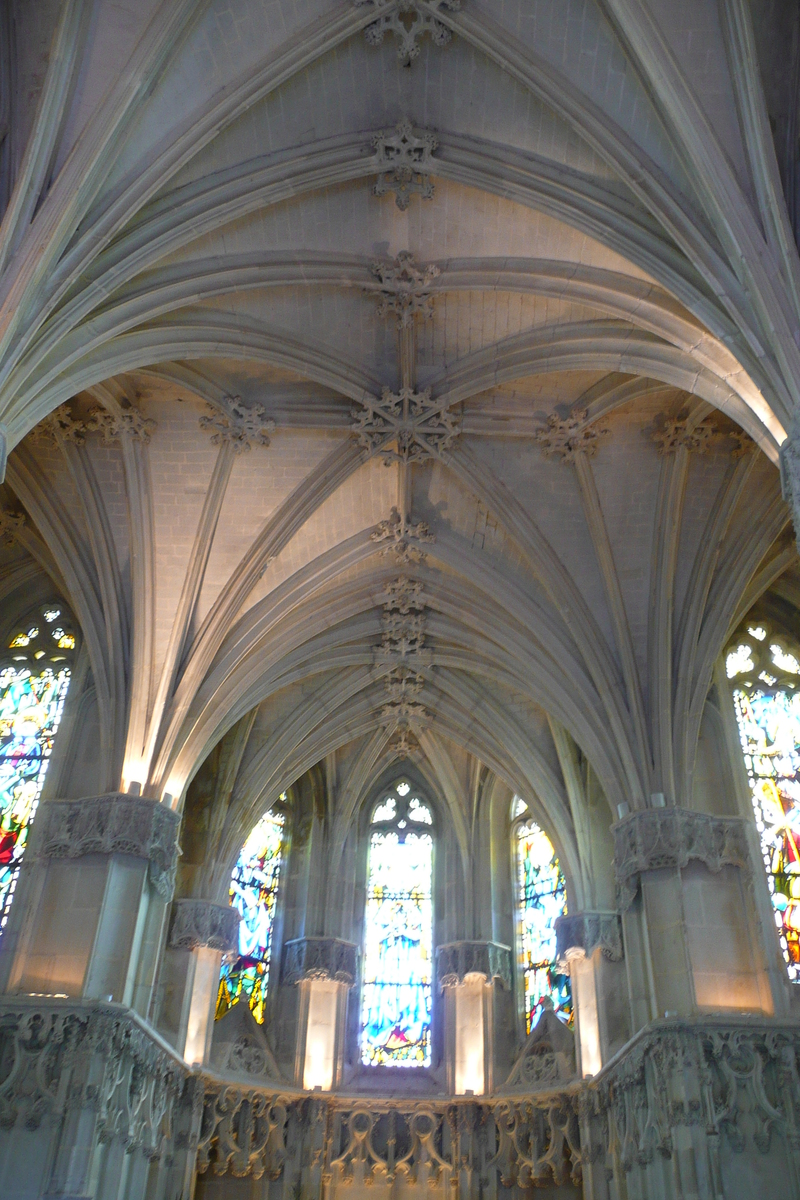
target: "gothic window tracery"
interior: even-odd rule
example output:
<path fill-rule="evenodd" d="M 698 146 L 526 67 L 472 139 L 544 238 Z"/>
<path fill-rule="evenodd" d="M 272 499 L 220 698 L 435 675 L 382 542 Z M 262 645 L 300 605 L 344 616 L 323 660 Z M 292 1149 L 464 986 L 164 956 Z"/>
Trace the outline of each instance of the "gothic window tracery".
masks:
<path fill-rule="evenodd" d="M 244 844 L 232 874 L 229 894 L 230 902 L 240 913 L 238 953 L 222 963 L 215 1017 L 219 1019 L 237 1003 L 246 1002 L 258 1024 L 264 1023 L 276 911 L 282 866 L 285 831 L 285 810 L 281 807 L 275 807 L 265 814 L 254 827 Z M 286 802 L 284 793 L 279 800 Z"/>
<path fill-rule="evenodd" d="M 790 979 L 800 981 L 800 645 L 768 621 L 749 620 L 731 642 L 725 654 L 726 673 L 733 686 L 733 698 L 758 831 L 780 940 Z"/>
<path fill-rule="evenodd" d="M 373 812 L 370 827 L 361 1006 L 361 1059 L 364 1066 L 427 1067 L 431 1063 L 433 814 L 428 804 L 412 792 L 411 785 L 402 779 L 380 799 Z"/>
<path fill-rule="evenodd" d="M 76 636 L 71 618 L 62 604 L 53 601 L 34 610 L 13 629 L 0 664 L 0 930 L 6 924 L 29 834 L 43 786 L 69 685 L 76 644 Z"/>
<path fill-rule="evenodd" d="M 518 939 L 519 960 L 523 986 L 525 1020 L 527 1033 L 536 1024 L 543 1002 L 549 997 L 560 1019 L 571 1022 L 573 1008 L 569 976 L 559 971 L 556 959 L 555 919 L 567 912 L 566 882 L 553 846 L 548 836 L 529 816 L 525 802 L 518 797 L 514 800 L 512 835 L 515 852 L 517 879 Z"/>

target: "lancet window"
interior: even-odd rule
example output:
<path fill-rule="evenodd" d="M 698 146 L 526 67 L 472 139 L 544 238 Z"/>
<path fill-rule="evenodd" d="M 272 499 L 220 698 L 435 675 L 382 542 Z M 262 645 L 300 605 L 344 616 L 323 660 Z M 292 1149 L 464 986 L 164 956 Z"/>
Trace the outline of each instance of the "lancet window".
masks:
<path fill-rule="evenodd" d="M 725 655 L 727 677 L 732 681 L 734 703 L 756 819 L 781 946 L 791 980 L 800 981 L 800 645 L 767 621 L 748 621 L 732 641 Z"/>
<path fill-rule="evenodd" d="M 433 814 L 426 801 L 415 795 L 409 783 L 402 780 L 384 795 L 373 811 L 370 830 L 361 1009 L 361 1056 L 363 1064 L 403 1067 L 427 1067 L 431 1063 Z"/>
<path fill-rule="evenodd" d="M 544 998 L 551 998 L 557 1015 L 569 1022 L 572 1016 L 572 1000 L 569 976 L 559 971 L 556 959 L 555 919 L 567 912 L 565 879 L 552 843 L 545 832 L 527 814 L 527 807 L 521 799 L 515 797 L 513 834 L 517 874 L 518 922 L 518 945 L 523 991 L 526 1028 L 529 1032 L 538 1019 Z"/>
<path fill-rule="evenodd" d="M 71 619 L 62 605 L 51 603 L 35 610 L 14 629 L 0 663 L 0 930 L 6 924 L 29 833 L 44 782 L 70 681 L 76 638 Z"/>
<path fill-rule="evenodd" d="M 281 807 L 275 807 L 260 819 L 245 842 L 232 875 L 229 895 L 231 904 L 237 908 L 240 914 L 238 954 L 222 964 L 215 1018 L 220 1019 L 235 1003 L 246 1002 L 259 1025 L 264 1022 L 271 956 L 274 938 L 275 918 L 282 866 L 285 829 L 285 810 Z"/>

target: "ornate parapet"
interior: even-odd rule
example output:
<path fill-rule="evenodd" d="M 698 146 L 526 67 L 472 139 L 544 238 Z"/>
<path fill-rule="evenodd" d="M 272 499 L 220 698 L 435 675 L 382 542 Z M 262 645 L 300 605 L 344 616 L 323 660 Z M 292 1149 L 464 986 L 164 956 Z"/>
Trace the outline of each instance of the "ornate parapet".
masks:
<path fill-rule="evenodd" d="M 39 856 L 43 858 L 78 858 L 90 854 L 127 854 L 148 860 L 150 880 L 159 895 L 168 901 L 174 892 L 177 859 L 180 852 L 178 844 L 179 814 L 160 802 L 119 793 L 78 800 L 51 801 L 39 809 L 37 836 Z"/>
<path fill-rule="evenodd" d="M 169 946 L 174 949 L 193 949 L 205 947 L 227 953 L 237 949 L 240 918 L 238 910 L 229 905 L 222 906 L 200 899 L 180 899 L 173 902 L 169 939 Z"/>
<path fill-rule="evenodd" d="M 488 981 L 498 979 L 506 989 L 510 990 L 512 985 L 511 962 L 511 952 L 509 946 L 489 941 L 460 941 L 439 946 L 436 951 L 436 969 L 438 982 L 440 989 L 460 985 L 468 975 L 481 975 Z"/>
<path fill-rule="evenodd" d="M 666 867 L 685 867 L 691 859 L 703 862 L 712 872 L 718 872 L 723 866 L 732 865 L 744 868 L 749 866 L 749 861 L 745 823 L 740 818 L 717 817 L 678 808 L 643 809 L 626 817 L 613 827 L 615 849 L 614 856 L 620 911 L 626 912 L 638 892 L 641 873 Z"/>
<path fill-rule="evenodd" d="M 590 958 L 599 947 L 605 956 L 614 962 L 623 958 L 622 932 L 619 914 L 615 912 L 587 912 L 570 914 L 557 918 L 555 922 L 556 940 L 556 956 L 560 967 L 567 971 L 571 960 L 584 957 Z"/>
<path fill-rule="evenodd" d="M 357 948 L 354 944 L 339 939 L 326 937 L 308 937 L 287 942 L 284 947 L 282 978 L 283 983 L 295 984 L 307 979 L 329 979 L 344 983 L 350 988 L 355 984 L 357 968 Z"/>
<path fill-rule="evenodd" d="M 25 1153 L 41 1160 L 44 1195 L 95 1195 L 91 1185 L 103 1155 L 114 1151 L 141 1163 L 135 1169 L 147 1171 L 152 1163 L 168 1177 L 176 1158 L 176 1131 L 188 1113 L 178 1111 L 187 1099 L 188 1072 L 182 1060 L 136 1017 L 120 1005 L 14 997 L 0 1005 L 0 1142 L 9 1139 L 0 1149 L 3 1157 Z M 202 1093 L 196 1115 L 190 1100 L 185 1141 L 191 1142 L 191 1127 L 202 1113 Z M 179 1194 L 171 1185 L 169 1195 Z"/>

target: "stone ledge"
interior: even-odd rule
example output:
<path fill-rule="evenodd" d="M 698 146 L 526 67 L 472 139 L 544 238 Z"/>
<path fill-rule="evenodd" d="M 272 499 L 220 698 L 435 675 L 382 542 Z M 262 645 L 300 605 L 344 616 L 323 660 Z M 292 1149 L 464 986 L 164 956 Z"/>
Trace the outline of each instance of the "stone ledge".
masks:
<path fill-rule="evenodd" d="M 237 950 L 240 915 L 237 909 L 230 905 L 222 906 L 200 899 L 180 899 L 173 901 L 169 940 L 169 948 L 193 950 L 197 948 L 209 948 L 227 953 Z"/>

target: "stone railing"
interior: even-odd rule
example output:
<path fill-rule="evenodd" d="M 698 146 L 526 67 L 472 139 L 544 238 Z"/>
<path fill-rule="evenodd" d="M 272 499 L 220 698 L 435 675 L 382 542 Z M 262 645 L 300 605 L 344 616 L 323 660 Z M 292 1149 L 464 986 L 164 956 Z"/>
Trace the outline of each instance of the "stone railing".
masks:
<path fill-rule="evenodd" d="M 592 1080 L 544 1081 L 530 1090 L 484 1097 L 383 1098 L 314 1093 L 254 1079 L 252 1084 L 190 1069 L 147 1025 L 120 1005 L 22 996 L 0 1003 L 0 1195 L 100 1198 L 113 1194 L 117 1200 L 227 1200 L 233 1178 L 269 1181 L 272 1200 L 331 1200 L 365 1187 L 464 1200 L 497 1200 L 507 1189 L 562 1188 L 558 1195 L 583 1194 L 585 1200 L 650 1200 L 749 1200 L 752 1195 L 800 1198 L 800 1024 L 743 1016 L 659 1021 L 641 1031 Z M 24 1188 L 2 1191 L 21 1178 Z"/>

